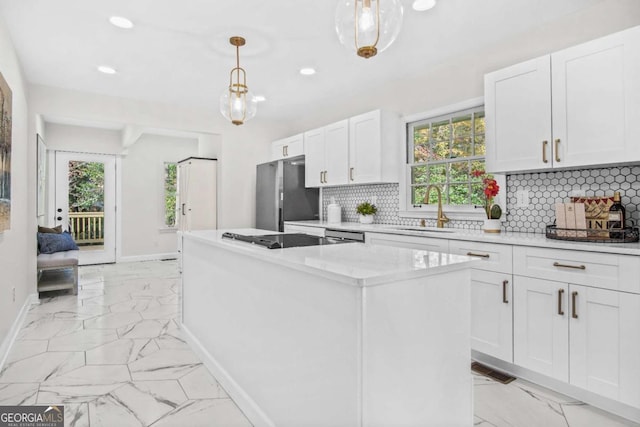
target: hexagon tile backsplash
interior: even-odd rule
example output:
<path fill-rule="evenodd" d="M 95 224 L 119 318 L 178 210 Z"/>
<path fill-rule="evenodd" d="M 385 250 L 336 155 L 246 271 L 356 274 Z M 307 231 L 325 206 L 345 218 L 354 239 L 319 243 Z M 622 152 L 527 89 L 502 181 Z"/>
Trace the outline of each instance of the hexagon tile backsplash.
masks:
<path fill-rule="evenodd" d="M 553 223 L 555 217 L 554 206 L 556 202 L 567 202 L 572 195 L 599 196 L 612 196 L 614 191 L 620 191 L 628 218 L 636 225 L 640 224 L 640 166 L 623 166 L 618 167 L 565 171 L 513 174 L 507 176 L 507 199 L 506 220 L 503 224 L 503 229 L 508 231 L 544 233 L 546 225 Z M 364 201 L 372 201 L 373 196 L 378 210 L 375 219 L 376 223 L 400 225 L 418 225 L 419 219 L 398 217 L 399 184 L 377 184 L 372 185 L 329 187 L 323 189 L 323 217 L 326 218 L 326 210 L 332 196 L 342 208 L 342 220 L 348 222 L 357 222 L 356 205 Z M 473 229 L 481 229 L 482 221 L 460 221 L 452 220 L 447 226 L 452 228 Z M 529 201 L 526 207 L 518 204 L 518 196 L 521 190 L 527 190 Z M 427 226 L 435 226 L 435 220 L 427 220 Z"/>

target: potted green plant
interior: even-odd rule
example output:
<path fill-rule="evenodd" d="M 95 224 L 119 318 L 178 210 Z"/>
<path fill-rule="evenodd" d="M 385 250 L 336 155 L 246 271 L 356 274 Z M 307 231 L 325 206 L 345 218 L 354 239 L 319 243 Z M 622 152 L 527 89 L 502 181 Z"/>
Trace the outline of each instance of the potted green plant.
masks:
<path fill-rule="evenodd" d="M 369 224 L 373 223 L 373 216 L 377 213 L 377 208 L 375 205 L 368 202 L 363 202 L 357 206 L 356 210 L 359 215 L 359 222 L 365 224 Z"/>

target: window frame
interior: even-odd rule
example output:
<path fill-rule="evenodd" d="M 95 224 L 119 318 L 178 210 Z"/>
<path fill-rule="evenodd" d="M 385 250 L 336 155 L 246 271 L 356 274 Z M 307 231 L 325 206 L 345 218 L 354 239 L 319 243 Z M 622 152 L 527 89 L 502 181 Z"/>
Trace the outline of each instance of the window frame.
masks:
<path fill-rule="evenodd" d="M 416 218 L 435 219 L 437 215 L 437 204 L 422 205 L 414 208 L 412 201 L 412 165 L 410 161 L 412 153 L 409 149 L 409 144 L 413 145 L 413 136 L 410 131 L 412 125 L 422 121 L 426 121 L 478 108 L 484 106 L 484 97 L 478 97 L 435 109 L 415 114 L 404 116 L 402 120 L 404 141 L 403 145 L 402 158 L 399 201 L 399 216 L 406 218 Z M 443 210 L 450 219 L 461 220 L 479 220 L 486 219 L 486 214 L 484 210 L 472 205 L 451 205 L 443 204 Z M 493 202 L 505 208 L 506 184 L 505 175 L 493 174 L 500 187 L 500 192 Z M 501 219 L 505 220 L 506 210 Z M 484 159 L 486 160 L 486 153 Z"/>

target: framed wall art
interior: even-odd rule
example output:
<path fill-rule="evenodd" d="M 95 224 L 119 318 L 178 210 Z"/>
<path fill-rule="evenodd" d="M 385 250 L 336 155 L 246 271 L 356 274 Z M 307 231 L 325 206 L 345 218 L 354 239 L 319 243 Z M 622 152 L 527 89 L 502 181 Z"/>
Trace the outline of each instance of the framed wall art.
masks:
<path fill-rule="evenodd" d="M 0 233 L 10 229 L 11 221 L 11 156 L 12 134 L 12 92 L 2 74 L 0 72 Z"/>

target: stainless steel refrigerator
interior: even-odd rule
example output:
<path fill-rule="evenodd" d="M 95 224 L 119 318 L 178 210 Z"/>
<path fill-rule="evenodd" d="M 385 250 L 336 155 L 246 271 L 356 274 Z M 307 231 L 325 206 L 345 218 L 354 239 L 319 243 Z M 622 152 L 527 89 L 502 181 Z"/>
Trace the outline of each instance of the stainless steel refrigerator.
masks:
<path fill-rule="evenodd" d="M 305 169 L 304 156 L 261 164 L 257 166 L 256 181 L 256 228 L 277 231 L 284 231 L 284 221 L 311 220 L 319 219 L 318 211 L 319 201 L 319 190 L 315 188 L 305 188 Z"/>

